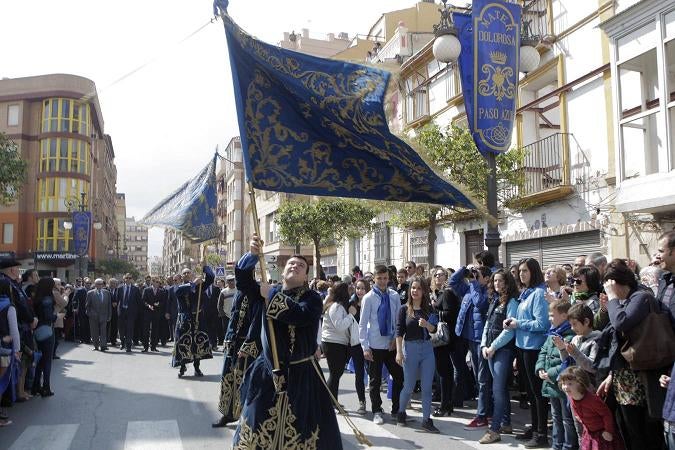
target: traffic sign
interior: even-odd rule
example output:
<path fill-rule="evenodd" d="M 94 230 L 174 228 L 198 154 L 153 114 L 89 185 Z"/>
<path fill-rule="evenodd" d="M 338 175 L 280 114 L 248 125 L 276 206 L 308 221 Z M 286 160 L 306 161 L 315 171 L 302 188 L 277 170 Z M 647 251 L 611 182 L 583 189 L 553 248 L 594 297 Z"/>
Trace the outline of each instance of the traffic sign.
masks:
<path fill-rule="evenodd" d="M 269 264 L 267 267 L 269 271 L 276 271 L 278 270 L 278 266 L 275 264 Z"/>
<path fill-rule="evenodd" d="M 217 266 L 215 272 L 215 276 L 220 277 L 226 276 L 225 275 L 225 267 L 221 266 Z"/>
<path fill-rule="evenodd" d="M 265 255 L 265 261 L 269 263 L 276 263 L 278 260 L 278 256 L 276 255 Z"/>

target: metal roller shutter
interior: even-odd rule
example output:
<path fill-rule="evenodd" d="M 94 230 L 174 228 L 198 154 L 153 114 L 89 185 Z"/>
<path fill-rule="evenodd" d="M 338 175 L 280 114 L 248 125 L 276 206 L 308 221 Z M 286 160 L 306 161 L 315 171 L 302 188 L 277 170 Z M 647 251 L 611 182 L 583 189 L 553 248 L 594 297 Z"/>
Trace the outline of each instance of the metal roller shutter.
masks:
<path fill-rule="evenodd" d="M 543 267 L 548 267 L 549 265 L 572 264 L 577 256 L 582 254 L 587 255 L 594 252 L 601 252 L 601 241 L 599 231 L 586 232 L 564 235 L 543 239 L 542 240 Z"/>
<path fill-rule="evenodd" d="M 541 262 L 541 256 L 540 252 L 541 250 L 540 239 L 531 239 L 522 241 L 510 242 L 506 244 L 506 258 L 509 267 L 512 265 L 517 264 L 521 259 L 533 257 Z"/>
<path fill-rule="evenodd" d="M 506 259 L 509 265 L 517 264 L 519 260 L 528 257 L 532 257 L 538 260 L 543 268 L 553 265 L 566 264 L 564 263 L 573 264 L 575 257 L 581 254 L 588 254 L 602 251 L 600 235 L 599 231 L 590 231 L 537 239 L 511 242 L 506 243 Z"/>

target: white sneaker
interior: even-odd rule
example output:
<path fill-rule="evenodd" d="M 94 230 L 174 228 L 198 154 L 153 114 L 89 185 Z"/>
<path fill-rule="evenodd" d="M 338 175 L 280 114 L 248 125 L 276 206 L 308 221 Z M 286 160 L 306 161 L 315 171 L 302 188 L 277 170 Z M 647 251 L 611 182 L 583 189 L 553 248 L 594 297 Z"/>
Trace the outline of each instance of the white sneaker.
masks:
<path fill-rule="evenodd" d="M 373 422 L 373 423 L 377 425 L 381 425 L 385 422 L 384 421 L 382 413 L 374 413 Z"/>

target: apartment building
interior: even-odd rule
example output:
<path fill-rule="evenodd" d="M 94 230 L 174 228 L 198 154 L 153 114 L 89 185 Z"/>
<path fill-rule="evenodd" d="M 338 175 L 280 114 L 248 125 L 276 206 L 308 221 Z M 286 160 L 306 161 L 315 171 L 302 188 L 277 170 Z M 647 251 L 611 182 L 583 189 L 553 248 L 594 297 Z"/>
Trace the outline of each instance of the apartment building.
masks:
<path fill-rule="evenodd" d="M 134 217 L 128 217 L 125 224 L 126 234 L 126 243 L 125 252 L 126 258 L 143 276 L 149 272 L 148 259 L 148 227 L 136 221 Z"/>
<path fill-rule="evenodd" d="M 81 76 L 62 74 L 37 76 L 0 80 L 0 130 L 16 143 L 23 158 L 28 164 L 26 181 L 16 201 L 11 205 L 0 207 L 0 221 L 3 231 L 0 253 L 13 253 L 22 263 L 24 269 L 35 268 L 43 275 L 57 276 L 70 281 L 77 275 L 95 271 L 96 261 L 107 257 L 114 249 L 118 231 L 115 216 L 116 169 L 114 161 L 115 155 L 111 137 L 105 134 L 103 117 L 94 82 Z M 74 254 L 72 231 L 68 228 L 74 210 L 85 210 L 93 213 L 88 254 L 81 258 Z"/>
<path fill-rule="evenodd" d="M 532 34 L 537 36 L 541 62 L 536 69 L 520 77 L 517 117 L 512 146 L 526 149 L 527 155 L 521 170 L 526 183 L 519 189 L 503 189 L 501 198 L 516 201 L 517 208 L 500 207 L 501 261 L 510 265 L 524 256 L 536 256 L 543 266 L 571 261 L 576 255 L 600 251 L 611 256 L 635 258 L 642 266 L 648 263 L 655 239 L 662 231 L 673 228 L 675 204 L 673 176 L 673 79 L 675 1 L 574 2 L 570 0 L 525 0 L 523 14 Z M 414 137 L 426 124 L 467 126 L 457 64 L 444 65 L 433 59 L 433 38 L 412 53 L 400 43 L 411 42 L 412 35 L 401 25 L 384 45 L 387 57 L 379 60 L 400 62 L 401 89 L 393 101 L 390 128 Z M 405 260 L 455 267 L 472 262 L 473 255 L 484 248 L 485 221 L 473 215 L 460 216 L 441 213 L 436 231 L 435 260 L 429 262 L 427 229 L 405 231 L 387 226 L 386 216 L 379 219 L 380 226 L 374 234 L 343 244 L 338 259 L 340 273 L 357 264 L 368 271 L 377 263 L 402 265 Z"/>

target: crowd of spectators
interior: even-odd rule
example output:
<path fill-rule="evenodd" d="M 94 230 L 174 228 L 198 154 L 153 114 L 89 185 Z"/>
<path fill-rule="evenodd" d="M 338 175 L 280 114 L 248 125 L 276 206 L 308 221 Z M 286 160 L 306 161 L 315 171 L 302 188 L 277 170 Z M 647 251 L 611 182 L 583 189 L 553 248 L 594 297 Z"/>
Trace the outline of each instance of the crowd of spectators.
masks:
<path fill-rule="evenodd" d="M 402 427 L 410 424 L 406 412 L 413 391 L 421 394 L 423 431 L 439 433 L 431 418 L 451 416 L 465 401 L 477 399 L 476 415 L 465 426 L 465 430 L 483 430 L 476 438 L 482 445 L 500 441 L 504 435 L 513 433 L 510 389 L 514 390 L 520 407 L 530 409 L 530 424 L 514 437 L 526 448 L 583 449 L 675 449 L 675 383 L 670 383 L 675 359 L 675 278 L 675 230 L 660 236 L 651 264 L 641 270 L 635 261 L 617 258 L 610 261 L 600 253 L 579 256 L 569 263 L 542 268 L 536 258 L 526 258 L 506 269 L 496 266 L 494 257 L 485 251 L 475 255 L 475 264 L 455 270 L 437 266 L 428 271 L 408 261 L 403 268 L 377 266 L 372 274 L 355 267 L 351 275 L 313 280 L 310 286 L 323 294 L 325 305 L 319 341 L 328 363 L 330 391 L 337 397 L 340 378 L 347 364 L 354 370 L 359 401 L 358 415 L 367 413 L 364 377 L 367 371 L 373 422 L 381 425 L 386 419 L 380 396 L 381 386 L 389 378 L 392 420 Z"/>

